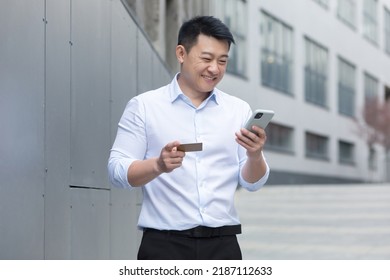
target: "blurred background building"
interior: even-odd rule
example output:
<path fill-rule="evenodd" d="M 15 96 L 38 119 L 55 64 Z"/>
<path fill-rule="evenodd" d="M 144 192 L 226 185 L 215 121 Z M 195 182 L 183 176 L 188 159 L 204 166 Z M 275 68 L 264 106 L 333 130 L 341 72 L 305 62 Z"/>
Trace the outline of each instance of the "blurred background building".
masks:
<path fill-rule="evenodd" d="M 108 182 L 106 164 L 119 119 L 128 100 L 138 94 L 168 83 L 178 70 L 174 51 L 178 29 L 184 20 L 196 15 L 215 15 L 228 24 L 235 36 L 237 44 L 232 47 L 228 71 L 220 88 L 249 102 L 253 109 L 260 108 L 272 109 L 277 113 L 269 128 L 266 155 L 272 170 L 269 184 L 347 182 L 381 182 L 386 180 L 385 147 L 378 142 L 375 134 L 364 126 L 363 110 L 367 100 L 373 96 L 382 104 L 390 99 L 390 0 L 296 0 L 292 1 L 272 0 L 144 0 L 2 0 L 0 4 L 0 184 L 0 259 L 135 259 L 140 233 L 136 227 L 141 198 L 141 191 L 113 189 Z"/>
<path fill-rule="evenodd" d="M 274 1 L 228 0 L 200 1 L 161 0 L 145 1 L 127 0 L 161 56 L 167 63 L 172 72 L 178 71 L 178 66 L 174 53 L 177 31 L 183 21 L 197 14 L 215 15 L 223 20 L 230 28 L 237 40 L 231 51 L 227 74 L 220 88 L 249 102 L 253 109 L 260 108 L 273 109 L 277 114 L 268 129 L 267 158 L 273 169 L 269 183 L 274 184 L 286 183 L 379 182 L 389 179 L 386 154 L 383 146 L 367 138 L 367 128 L 361 128 L 366 99 L 375 96 L 382 102 L 390 99 L 390 77 L 388 73 L 390 65 L 390 2 L 374 0 L 316 0 Z"/>

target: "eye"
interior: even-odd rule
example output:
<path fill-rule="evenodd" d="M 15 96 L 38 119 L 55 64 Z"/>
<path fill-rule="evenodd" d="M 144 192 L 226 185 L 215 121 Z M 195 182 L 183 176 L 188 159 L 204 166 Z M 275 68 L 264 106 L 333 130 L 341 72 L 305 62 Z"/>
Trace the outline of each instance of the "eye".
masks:
<path fill-rule="evenodd" d="M 211 60 L 211 58 L 205 57 L 203 57 L 202 60 L 206 62 L 210 62 Z"/>
<path fill-rule="evenodd" d="M 227 62 L 227 60 L 223 59 L 225 60 L 220 60 L 217 62 L 221 65 L 225 65 Z"/>

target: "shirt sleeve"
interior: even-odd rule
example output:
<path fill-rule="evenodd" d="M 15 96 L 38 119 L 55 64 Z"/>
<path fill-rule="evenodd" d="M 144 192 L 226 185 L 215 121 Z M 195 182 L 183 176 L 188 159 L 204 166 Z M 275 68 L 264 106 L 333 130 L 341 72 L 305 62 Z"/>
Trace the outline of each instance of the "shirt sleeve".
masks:
<path fill-rule="evenodd" d="M 270 169 L 266 160 L 263 153 L 262 154 L 267 166 L 266 172 L 263 177 L 258 180 L 258 181 L 254 183 L 250 183 L 244 180 L 244 179 L 242 176 L 241 168 L 240 167 L 239 178 L 239 183 L 241 186 L 249 191 L 256 191 L 260 189 L 267 181 L 269 176 Z"/>
<path fill-rule="evenodd" d="M 135 161 L 144 159 L 147 145 L 145 127 L 144 108 L 142 102 L 136 98 L 129 101 L 119 122 L 117 133 L 110 155 L 108 162 L 108 171 L 110 182 L 115 186 L 121 188 L 132 188 L 127 179 L 128 170 L 131 164 Z"/>
<path fill-rule="evenodd" d="M 239 185 L 245 189 L 249 191 L 256 191 L 260 189 L 267 181 L 269 176 L 270 169 L 267 162 L 263 152 L 262 153 L 263 158 L 266 163 L 267 167 L 266 172 L 263 177 L 258 180 L 258 181 L 254 183 L 250 183 L 244 180 L 242 176 L 242 169 L 247 159 L 246 152 L 246 151 L 243 147 L 239 146 L 239 156 L 240 160 L 239 177 Z M 247 119 L 252 115 L 252 111 L 248 104 L 246 111 L 246 116 L 243 120 L 243 123 L 242 125 L 243 127 Z"/>

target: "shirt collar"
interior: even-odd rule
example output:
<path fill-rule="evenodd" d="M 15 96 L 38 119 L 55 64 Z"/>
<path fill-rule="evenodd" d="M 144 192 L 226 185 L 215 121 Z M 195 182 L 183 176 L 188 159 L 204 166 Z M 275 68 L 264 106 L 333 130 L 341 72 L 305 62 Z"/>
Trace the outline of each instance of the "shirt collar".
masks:
<path fill-rule="evenodd" d="M 189 98 L 182 92 L 178 83 L 177 79 L 180 73 L 177 73 L 171 83 L 170 98 L 170 99 L 172 103 L 179 99 L 180 99 L 186 102 L 187 101 L 189 101 Z M 214 88 L 210 95 L 204 102 L 204 103 L 208 103 L 210 101 L 214 101 L 218 106 L 219 102 L 219 98 L 220 99 L 218 90 Z"/>

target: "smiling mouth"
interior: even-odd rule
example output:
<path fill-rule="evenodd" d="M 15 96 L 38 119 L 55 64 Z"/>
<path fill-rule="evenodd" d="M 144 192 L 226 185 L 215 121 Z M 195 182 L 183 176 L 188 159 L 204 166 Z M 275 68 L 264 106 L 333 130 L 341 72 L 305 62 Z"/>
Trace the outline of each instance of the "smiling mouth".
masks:
<path fill-rule="evenodd" d="M 217 77 L 208 76 L 204 75 L 202 75 L 203 78 L 207 80 L 212 81 L 217 79 Z"/>

